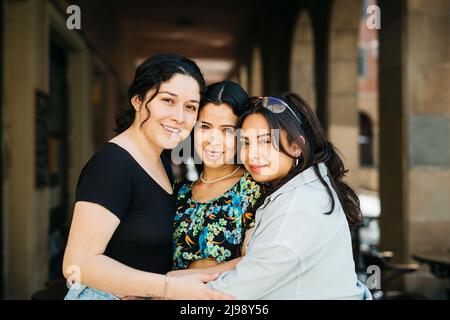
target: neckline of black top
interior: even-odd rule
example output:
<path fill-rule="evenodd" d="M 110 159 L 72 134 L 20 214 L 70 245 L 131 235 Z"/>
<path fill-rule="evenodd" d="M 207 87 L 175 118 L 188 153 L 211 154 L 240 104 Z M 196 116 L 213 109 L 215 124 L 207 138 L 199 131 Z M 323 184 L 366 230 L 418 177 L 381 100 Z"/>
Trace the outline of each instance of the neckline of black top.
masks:
<path fill-rule="evenodd" d="M 113 142 L 105 142 L 105 144 L 113 145 L 114 146 L 126 153 L 131 160 L 135 163 L 146 176 L 150 178 L 152 182 L 158 186 L 163 192 L 170 196 L 174 195 L 173 191 L 172 193 L 167 192 L 167 190 L 162 187 L 142 166 L 139 163 L 132 155 L 129 151 L 117 144 Z M 163 164 L 165 171 L 166 174 L 169 180 L 169 182 L 171 182 L 169 176 L 170 176 L 167 171 L 168 169 L 164 163 L 160 156 L 161 161 Z"/>

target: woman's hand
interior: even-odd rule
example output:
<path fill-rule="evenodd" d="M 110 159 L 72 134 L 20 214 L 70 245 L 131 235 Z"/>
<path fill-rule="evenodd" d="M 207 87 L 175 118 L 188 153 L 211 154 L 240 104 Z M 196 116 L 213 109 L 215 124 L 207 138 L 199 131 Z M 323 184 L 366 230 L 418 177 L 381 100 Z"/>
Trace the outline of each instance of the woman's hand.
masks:
<path fill-rule="evenodd" d="M 119 299 L 124 300 L 145 300 L 145 298 L 143 297 L 130 296 L 126 296 Z"/>
<path fill-rule="evenodd" d="M 167 295 L 166 299 L 179 300 L 234 300 L 235 298 L 210 288 L 204 283 L 215 280 L 221 273 L 208 273 L 204 272 L 200 269 L 184 269 L 182 270 L 177 270 L 166 273 L 169 279 L 167 290 Z M 122 300 L 143 300 L 146 298 L 127 296 L 120 299 Z M 161 297 L 153 297 L 152 300 L 165 300 Z"/>
<path fill-rule="evenodd" d="M 174 300 L 235 300 L 235 297 L 217 291 L 208 287 L 205 283 L 215 280 L 220 275 L 219 273 L 211 274 L 193 274 L 181 276 L 175 276 L 173 277 L 169 275 L 169 280 L 167 286 L 167 298 Z"/>

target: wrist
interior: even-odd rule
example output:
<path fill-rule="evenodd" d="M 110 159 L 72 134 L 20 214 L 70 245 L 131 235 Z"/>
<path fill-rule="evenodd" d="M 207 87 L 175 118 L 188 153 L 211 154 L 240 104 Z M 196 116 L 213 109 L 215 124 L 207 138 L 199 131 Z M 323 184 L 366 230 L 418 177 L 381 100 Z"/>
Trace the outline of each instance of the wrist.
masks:
<path fill-rule="evenodd" d="M 169 289 L 169 283 L 171 280 L 171 276 L 168 274 L 166 274 L 164 280 L 163 296 L 162 294 L 163 299 L 168 299 Z"/>

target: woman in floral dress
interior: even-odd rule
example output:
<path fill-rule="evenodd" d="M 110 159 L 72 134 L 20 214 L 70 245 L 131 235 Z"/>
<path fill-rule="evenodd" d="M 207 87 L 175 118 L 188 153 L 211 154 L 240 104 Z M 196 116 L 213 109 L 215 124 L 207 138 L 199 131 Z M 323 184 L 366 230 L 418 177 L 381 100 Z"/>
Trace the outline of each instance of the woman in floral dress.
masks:
<path fill-rule="evenodd" d="M 200 107 L 198 120 L 194 132 L 194 142 L 195 152 L 202 162 L 204 168 L 197 181 L 185 183 L 177 183 L 174 189 L 176 193 L 176 212 L 174 220 L 173 245 L 173 271 L 169 275 L 176 276 L 200 271 L 219 272 L 233 269 L 245 252 L 245 243 L 254 225 L 255 212 L 261 199 L 261 186 L 254 181 L 246 170 L 238 164 L 237 157 L 236 125 L 240 115 L 247 109 L 248 95 L 238 84 L 228 81 L 223 81 L 209 86 Z"/>

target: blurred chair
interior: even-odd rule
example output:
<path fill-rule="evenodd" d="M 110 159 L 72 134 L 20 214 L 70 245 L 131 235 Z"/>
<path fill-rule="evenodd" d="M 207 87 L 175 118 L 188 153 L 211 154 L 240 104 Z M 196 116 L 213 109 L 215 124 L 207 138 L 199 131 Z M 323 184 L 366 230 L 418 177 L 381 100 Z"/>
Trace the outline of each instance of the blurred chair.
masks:
<path fill-rule="evenodd" d="M 411 273 L 415 272 L 419 269 L 419 265 L 415 264 L 402 264 L 392 263 L 393 252 L 389 251 L 380 252 L 375 249 L 361 251 L 360 256 L 362 265 L 366 268 L 374 265 L 379 267 L 383 275 L 381 283 L 380 289 L 374 289 L 370 290 L 375 300 L 425 300 L 428 298 L 421 293 L 395 290 L 389 290 L 389 286 L 393 280 L 397 279 Z"/>

